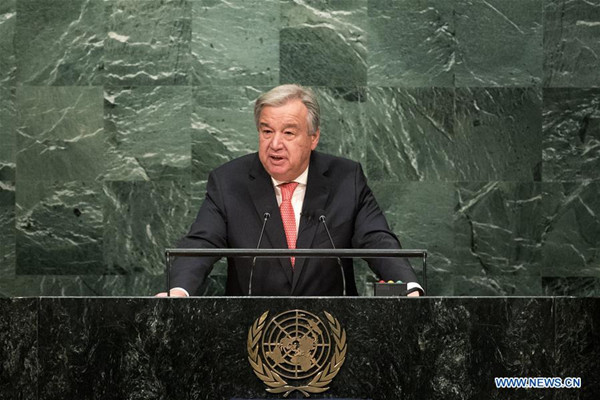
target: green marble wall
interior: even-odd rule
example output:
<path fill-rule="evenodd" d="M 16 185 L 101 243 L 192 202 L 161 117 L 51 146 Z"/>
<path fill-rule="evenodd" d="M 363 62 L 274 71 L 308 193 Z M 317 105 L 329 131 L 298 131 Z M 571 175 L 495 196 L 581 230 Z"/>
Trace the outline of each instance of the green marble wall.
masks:
<path fill-rule="evenodd" d="M 257 150 L 251 105 L 259 93 L 277 84 L 294 82 L 313 87 L 320 97 L 323 110 L 321 150 L 361 161 L 378 199 L 405 247 L 430 249 L 429 280 L 431 295 L 600 295 L 600 2 L 579 0 L 226 0 L 1 0 L 0 13 L 0 295 L 148 295 L 164 286 L 162 250 L 176 242 L 192 221 L 202 198 L 208 171 L 229 159 Z M 221 294 L 225 269 L 218 264 L 203 292 Z M 359 288 L 369 293 L 370 272 L 360 263 Z"/>

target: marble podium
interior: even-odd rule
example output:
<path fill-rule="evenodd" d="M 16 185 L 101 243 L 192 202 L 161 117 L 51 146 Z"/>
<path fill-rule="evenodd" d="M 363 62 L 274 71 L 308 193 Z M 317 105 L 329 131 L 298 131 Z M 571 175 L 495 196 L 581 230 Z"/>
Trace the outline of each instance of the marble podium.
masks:
<path fill-rule="evenodd" d="M 430 298 L 242 298 L 208 297 L 183 299 L 171 298 L 103 298 L 0 298 L 0 399 L 261 399 L 282 397 L 265 392 L 265 386 L 254 374 L 249 364 L 246 343 L 249 328 L 267 309 L 273 314 L 297 308 L 318 314 L 327 311 L 337 318 L 347 333 L 347 353 L 345 362 L 329 391 L 310 398 L 400 399 L 596 399 L 600 393 L 600 299 L 559 297 L 505 298 L 464 297 Z M 582 389 L 496 389 L 493 380 L 497 377 L 582 377 Z"/>

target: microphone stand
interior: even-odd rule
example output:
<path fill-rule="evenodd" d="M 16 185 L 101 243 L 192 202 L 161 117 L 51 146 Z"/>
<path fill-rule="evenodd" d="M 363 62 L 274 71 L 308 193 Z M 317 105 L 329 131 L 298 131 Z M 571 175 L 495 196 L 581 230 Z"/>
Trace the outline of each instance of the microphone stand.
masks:
<path fill-rule="evenodd" d="M 263 215 L 263 223 L 259 237 L 258 243 L 257 245 L 257 249 L 259 249 L 264 233 L 266 225 L 267 222 L 270 217 L 270 213 L 266 212 Z M 253 272 L 256 262 L 257 257 L 254 257 L 252 261 L 250 272 L 249 284 L 248 289 L 248 296 L 252 296 L 252 290 Z"/>
<path fill-rule="evenodd" d="M 322 222 L 327 234 L 333 249 L 336 249 L 328 228 L 325 215 L 321 215 L 319 218 L 319 221 Z M 340 257 L 336 257 L 337 261 L 340 268 L 342 278 L 343 288 L 343 296 L 346 296 L 346 281 L 344 272 Z"/>

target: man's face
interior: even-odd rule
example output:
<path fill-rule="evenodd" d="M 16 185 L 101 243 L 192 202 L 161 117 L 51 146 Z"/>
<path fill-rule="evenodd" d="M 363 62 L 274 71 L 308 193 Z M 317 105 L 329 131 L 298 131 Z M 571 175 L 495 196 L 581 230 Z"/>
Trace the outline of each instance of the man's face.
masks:
<path fill-rule="evenodd" d="M 309 163 L 311 151 L 315 149 L 319 140 L 319 130 L 313 135 L 309 135 L 307 115 L 308 111 L 305 105 L 299 100 L 292 100 L 284 105 L 277 107 L 268 106 L 262 109 L 259 121 L 259 159 L 266 170 L 274 179 L 282 181 L 289 181 L 298 177 L 307 167 Z"/>

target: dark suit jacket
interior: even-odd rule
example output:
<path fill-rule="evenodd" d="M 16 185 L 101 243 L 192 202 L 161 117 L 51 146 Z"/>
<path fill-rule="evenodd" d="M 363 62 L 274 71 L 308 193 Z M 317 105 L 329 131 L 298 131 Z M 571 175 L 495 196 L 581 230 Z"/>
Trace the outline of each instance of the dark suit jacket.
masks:
<path fill-rule="evenodd" d="M 313 151 L 311 155 L 306 192 L 298 231 L 297 248 L 332 248 L 326 232 L 317 216 L 324 214 L 336 248 L 401 248 L 398 239 L 390 230 L 384 216 L 367 184 L 365 176 L 359 163 Z M 229 162 L 211 172 L 208 181 L 206 197 L 189 232 L 178 245 L 184 248 L 256 248 L 265 212 L 271 213 L 260 248 L 288 248 L 271 178 L 259 161 L 258 153 L 254 153 Z M 282 296 L 314 295 L 342 295 L 342 281 L 336 259 L 297 258 L 293 270 L 289 259 L 265 258 L 256 260 L 253 279 L 253 295 Z M 184 288 L 193 295 L 209 273 L 216 259 L 207 257 L 200 258 L 180 257 L 174 261 L 171 276 L 171 286 Z M 367 259 L 372 270 L 382 279 L 409 282 L 418 281 L 407 259 Z M 226 295 L 247 295 L 252 258 L 228 259 Z M 351 259 L 343 259 L 348 295 L 357 295 Z"/>

